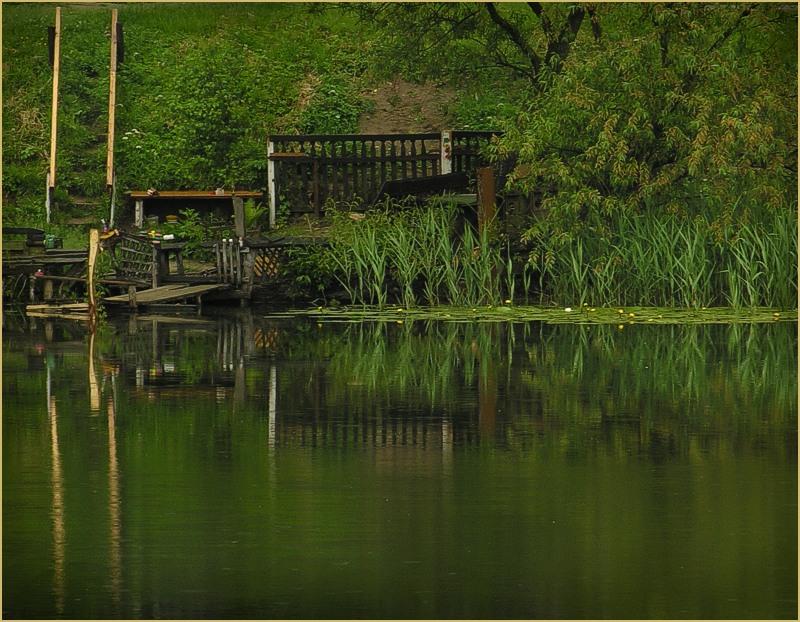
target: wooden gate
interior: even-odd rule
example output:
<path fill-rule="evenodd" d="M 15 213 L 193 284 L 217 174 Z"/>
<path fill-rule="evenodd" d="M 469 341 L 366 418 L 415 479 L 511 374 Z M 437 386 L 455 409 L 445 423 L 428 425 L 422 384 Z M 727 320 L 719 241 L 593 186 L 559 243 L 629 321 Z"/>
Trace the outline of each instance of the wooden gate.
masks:
<path fill-rule="evenodd" d="M 358 135 L 278 135 L 270 137 L 268 152 L 269 177 L 268 182 L 272 212 L 283 209 L 293 213 L 313 213 L 319 215 L 321 208 L 329 198 L 339 201 L 358 200 L 364 203 L 373 202 L 385 181 L 409 180 L 437 176 L 445 172 L 471 172 L 484 163 L 480 153 L 481 147 L 489 141 L 495 133 L 483 132 L 454 131 L 445 133 Z M 443 148 L 445 134 L 451 140 L 449 148 Z"/>

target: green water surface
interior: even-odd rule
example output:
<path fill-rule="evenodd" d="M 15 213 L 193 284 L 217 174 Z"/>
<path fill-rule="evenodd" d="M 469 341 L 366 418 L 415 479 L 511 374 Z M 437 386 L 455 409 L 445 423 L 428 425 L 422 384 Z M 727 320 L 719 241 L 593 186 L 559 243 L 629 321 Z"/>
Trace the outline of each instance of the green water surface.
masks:
<path fill-rule="evenodd" d="M 797 618 L 797 325 L 789 322 L 685 325 L 593 325 L 424 321 L 329 323 L 312 318 L 276 318 L 230 312 L 202 318 L 126 317 L 109 321 L 91 338 L 82 323 L 3 318 L 3 618 L 692 618 Z"/>

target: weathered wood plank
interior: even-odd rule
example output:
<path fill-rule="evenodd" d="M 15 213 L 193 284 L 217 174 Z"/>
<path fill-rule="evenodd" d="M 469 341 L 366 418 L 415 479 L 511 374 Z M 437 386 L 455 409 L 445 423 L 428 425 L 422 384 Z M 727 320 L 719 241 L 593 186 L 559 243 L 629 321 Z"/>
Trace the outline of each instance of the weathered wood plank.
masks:
<path fill-rule="evenodd" d="M 227 288 L 227 284 L 207 284 L 197 285 L 175 284 L 171 284 L 136 292 L 136 300 L 138 305 L 143 305 L 161 303 L 180 300 Z M 102 299 L 107 303 L 112 303 L 128 304 L 130 300 L 129 294 L 113 296 Z"/>

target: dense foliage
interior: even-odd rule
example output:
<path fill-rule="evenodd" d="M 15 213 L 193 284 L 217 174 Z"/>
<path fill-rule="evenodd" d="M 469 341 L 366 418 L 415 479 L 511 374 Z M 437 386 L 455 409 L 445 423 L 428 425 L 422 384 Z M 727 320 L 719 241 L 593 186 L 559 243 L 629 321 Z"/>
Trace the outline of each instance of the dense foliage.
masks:
<path fill-rule="evenodd" d="M 511 184 L 531 196 L 542 219 L 530 214 L 523 237 L 542 293 L 559 302 L 601 301 L 672 304 L 769 304 L 797 306 L 797 6 L 789 4 L 694 3 L 548 4 L 532 3 L 410 3 L 193 5 L 121 5 L 126 51 L 118 80 L 117 145 L 118 193 L 147 187 L 194 188 L 263 188 L 266 184 L 265 140 L 270 133 L 355 132 L 359 115 L 368 107 L 365 89 L 396 76 L 451 85 L 459 94 L 449 109 L 454 124 L 465 129 L 504 129 L 487 154 L 511 170 Z M 3 222 L 42 223 L 44 214 L 44 182 L 48 156 L 51 71 L 47 61 L 47 26 L 53 23 L 52 6 L 6 3 L 3 18 Z M 62 208 L 87 197 L 103 214 L 108 201 L 104 181 L 110 19 L 106 6 L 65 5 L 63 13 L 62 66 L 56 203 Z M 685 275 L 658 286 L 674 255 Z"/>
<path fill-rule="evenodd" d="M 740 304 L 745 283 L 751 300 L 796 304 L 797 234 L 797 6 L 777 4 L 534 4 L 454 4 L 357 6 L 354 11 L 381 24 L 394 35 L 383 54 L 401 62 L 394 48 L 407 55 L 411 44 L 423 51 L 419 58 L 453 80 L 472 71 L 507 76 L 516 107 L 499 119 L 505 134 L 489 148 L 495 161 L 510 159 L 515 165 L 511 178 L 516 187 L 535 194 L 547 218 L 531 220 L 524 238 L 529 242 L 542 289 L 565 302 L 590 299 L 621 303 L 654 301 L 693 305 L 712 302 Z M 670 273 L 669 283 L 663 286 L 656 273 Z M 460 64 L 446 63 L 448 57 L 460 57 Z M 762 288 L 753 279 L 774 282 Z"/>

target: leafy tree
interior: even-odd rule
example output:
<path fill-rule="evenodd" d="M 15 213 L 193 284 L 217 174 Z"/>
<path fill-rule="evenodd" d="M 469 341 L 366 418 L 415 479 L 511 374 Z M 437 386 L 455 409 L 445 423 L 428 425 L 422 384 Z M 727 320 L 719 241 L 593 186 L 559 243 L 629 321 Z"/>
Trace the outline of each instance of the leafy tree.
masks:
<path fill-rule="evenodd" d="M 603 8 L 603 23 L 608 25 L 601 37 L 579 37 L 542 94 L 507 127 L 505 136 L 493 147 L 495 158 L 517 151 L 520 164 L 513 175 L 521 187 L 543 189 L 544 202 L 561 230 L 620 209 L 638 213 L 653 209 L 685 214 L 712 213 L 725 224 L 755 209 L 785 209 L 796 196 L 797 154 L 796 47 L 788 44 L 796 41 L 796 7 L 757 5 L 646 4 Z"/>

